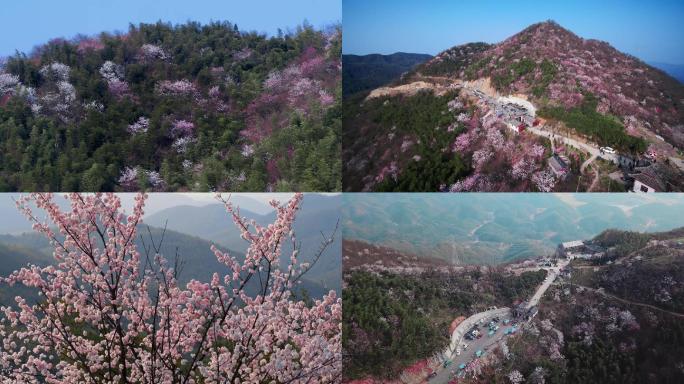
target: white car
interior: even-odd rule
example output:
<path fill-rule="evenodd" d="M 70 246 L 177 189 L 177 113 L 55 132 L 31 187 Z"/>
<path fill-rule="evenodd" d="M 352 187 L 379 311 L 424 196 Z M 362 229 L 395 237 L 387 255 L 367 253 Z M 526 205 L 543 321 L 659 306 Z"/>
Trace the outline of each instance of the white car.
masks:
<path fill-rule="evenodd" d="M 459 348 L 457 348 L 456 352 L 457 356 L 460 356 L 461 352 L 461 349 Z"/>
<path fill-rule="evenodd" d="M 616 150 L 610 147 L 602 147 L 601 146 L 600 151 L 603 152 L 610 154 L 615 154 L 616 152 Z"/>

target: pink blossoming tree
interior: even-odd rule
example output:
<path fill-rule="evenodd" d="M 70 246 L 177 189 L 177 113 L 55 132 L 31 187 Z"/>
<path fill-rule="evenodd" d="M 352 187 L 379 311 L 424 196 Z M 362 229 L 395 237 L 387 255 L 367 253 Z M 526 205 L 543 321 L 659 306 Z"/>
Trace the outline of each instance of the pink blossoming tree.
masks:
<path fill-rule="evenodd" d="M 172 123 L 171 136 L 188 136 L 193 134 L 195 126 L 192 122 L 184 120 L 177 120 Z"/>
<path fill-rule="evenodd" d="M 193 83 L 186 79 L 176 81 L 163 81 L 157 84 L 156 88 L 156 92 L 161 95 L 170 96 L 182 96 L 195 95 L 196 89 Z"/>
<path fill-rule="evenodd" d="M 19 76 L 7 73 L 0 73 L 0 96 L 4 96 L 5 94 L 13 92 L 16 87 L 20 85 Z"/>
<path fill-rule="evenodd" d="M 226 272 L 215 272 L 210 282 L 192 280 L 184 287 L 179 285 L 175 268 L 167 263 L 155 244 L 141 252 L 134 241 L 144 213 L 146 194 L 137 195 L 132 213 L 128 215 L 122 210 L 120 198 L 113 194 L 70 194 L 70 210 L 62 211 L 51 194 L 32 194 L 17 201 L 18 208 L 34 223 L 34 229 L 48 238 L 54 250 L 55 264 L 47 267 L 28 266 L 1 280 L 10 284 L 21 284 L 40 291 L 43 300 L 32 305 L 20 297 L 16 298 L 17 308 L 2 307 L 3 320 L 0 324 L 0 371 L 4 383 L 327 383 L 339 381 L 341 366 L 341 302 L 333 291 L 310 306 L 292 297 L 292 287 L 310 267 L 298 261 L 298 250 L 291 251 L 287 268 L 280 268 L 284 243 L 296 241 L 292 226 L 303 195 L 297 194 L 286 205 L 271 202 L 277 213 L 274 223 L 263 227 L 247 220 L 227 201 L 225 207 L 249 246 L 243 261 L 216 248 L 212 249 L 217 258 L 226 268 Z M 249 282 L 259 283 L 259 294 L 249 296 L 244 289 Z M 35 207 L 46 212 L 47 219 L 43 222 L 32 212 Z M 325 246 L 333 241 L 326 237 Z"/>

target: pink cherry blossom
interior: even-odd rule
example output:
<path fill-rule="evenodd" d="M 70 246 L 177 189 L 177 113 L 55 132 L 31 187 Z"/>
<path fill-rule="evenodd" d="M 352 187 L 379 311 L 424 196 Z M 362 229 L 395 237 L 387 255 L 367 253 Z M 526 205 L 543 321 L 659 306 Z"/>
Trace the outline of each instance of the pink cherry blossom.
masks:
<path fill-rule="evenodd" d="M 55 81 L 68 81 L 70 73 L 70 67 L 62 63 L 56 62 L 52 62 L 51 64 L 43 66 L 40 70 L 40 74 L 50 80 Z"/>
<path fill-rule="evenodd" d="M 20 84 L 19 77 L 15 75 L 7 73 L 0 73 L 0 96 L 3 96 L 8 93 L 13 92 L 16 87 Z"/>
<path fill-rule="evenodd" d="M 172 146 L 178 153 L 186 153 L 190 145 L 196 142 L 196 139 L 189 137 L 185 136 L 177 138 L 173 143 Z"/>
<path fill-rule="evenodd" d="M 189 81 L 185 79 L 175 81 L 163 81 L 157 84 L 156 89 L 157 93 L 161 95 L 172 96 L 180 96 L 193 95 L 196 91 L 195 85 Z"/>
<path fill-rule="evenodd" d="M 165 60 L 169 58 L 169 55 L 159 46 L 151 44 L 144 44 L 141 48 L 138 56 L 141 61 L 146 62 L 152 61 L 157 59 L 161 60 Z"/>
<path fill-rule="evenodd" d="M 193 135 L 195 126 L 192 122 L 184 120 L 175 120 L 172 126 L 171 132 L 172 136 L 184 136 Z"/>
<path fill-rule="evenodd" d="M 320 90 L 319 93 L 319 99 L 322 106 L 329 106 L 333 104 L 334 102 L 334 97 L 329 93 L 325 90 Z"/>
<path fill-rule="evenodd" d="M 98 39 L 94 38 L 88 38 L 82 40 L 78 42 L 77 49 L 78 53 L 84 53 L 88 51 L 98 51 L 104 48 L 104 44 Z"/>
<path fill-rule="evenodd" d="M 215 273 L 209 281 L 192 280 L 183 287 L 178 282 L 175 269 L 152 242 L 149 248 L 139 249 L 135 241 L 143 217 L 147 194 L 137 194 L 132 212 L 126 214 L 119 197 L 113 194 L 68 194 L 70 206 L 65 212 L 50 193 L 20 197 L 17 206 L 34 224 L 34 229 L 50 241 L 55 263 L 46 267 L 30 265 L 0 279 L 2 283 L 26 285 L 42 294 L 39 304 L 31 304 L 21 297 L 16 297 L 16 308 L 0 307 L 0 369 L 3 383 L 242 383 L 338 383 L 341 375 L 341 301 L 333 291 L 309 305 L 292 297 L 292 288 L 311 267 L 299 262 L 298 248 L 283 256 L 285 242 L 296 244 L 297 239 L 292 227 L 303 196 L 297 193 L 287 204 L 271 203 L 277 213 L 274 222 L 264 227 L 242 217 L 229 201 L 224 201 L 228 214 L 249 246 L 244 256 L 236 256 L 212 246 L 212 251 L 225 270 Z M 256 293 L 248 294 L 244 287 L 250 282 L 259 282 Z M 47 219 L 42 221 L 34 210 L 44 212 Z M 325 237 L 323 251 L 333 239 Z"/>
<path fill-rule="evenodd" d="M 133 123 L 128 126 L 128 131 L 132 134 L 145 133 L 149 129 L 149 125 L 150 121 L 149 119 L 143 116 L 141 116 L 137 121 Z"/>
<path fill-rule="evenodd" d="M 534 174 L 531 179 L 536 186 L 540 192 L 551 192 L 555 186 L 556 180 L 553 173 L 549 170 L 542 170 L 544 171 L 539 171 Z"/>
<path fill-rule="evenodd" d="M 138 186 L 138 172 L 137 168 L 127 167 L 121 172 L 120 178 L 119 176 L 118 183 L 126 190 L 135 190 Z"/>

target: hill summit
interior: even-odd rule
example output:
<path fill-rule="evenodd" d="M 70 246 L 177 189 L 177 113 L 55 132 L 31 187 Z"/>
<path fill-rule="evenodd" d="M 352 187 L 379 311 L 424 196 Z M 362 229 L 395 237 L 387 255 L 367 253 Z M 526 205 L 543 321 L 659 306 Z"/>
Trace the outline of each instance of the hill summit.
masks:
<path fill-rule="evenodd" d="M 489 77 L 498 92 L 510 94 L 524 94 L 538 101 L 544 100 L 569 108 L 580 105 L 589 92 L 598 98 L 597 112 L 616 115 L 623 119 L 628 133 L 637 136 L 645 136 L 655 133 L 679 149 L 684 148 L 684 86 L 672 77 L 634 57 L 619 51 L 606 42 L 582 38 L 553 21 L 546 21 L 532 25 L 499 43 L 491 45 L 482 43 L 461 45 L 448 49 L 415 70 L 418 74 L 433 76 L 444 76 L 470 80 Z"/>
<path fill-rule="evenodd" d="M 351 191 L 565 191 L 650 191 L 671 192 L 684 190 L 684 86 L 672 77 L 634 57 L 620 52 L 605 42 L 580 37 L 552 21 L 535 24 L 496 44 L 477 42 L 451 47 L 412 69 L 390 84 L 345 99 L 343 151 L 345 189 Z"/>

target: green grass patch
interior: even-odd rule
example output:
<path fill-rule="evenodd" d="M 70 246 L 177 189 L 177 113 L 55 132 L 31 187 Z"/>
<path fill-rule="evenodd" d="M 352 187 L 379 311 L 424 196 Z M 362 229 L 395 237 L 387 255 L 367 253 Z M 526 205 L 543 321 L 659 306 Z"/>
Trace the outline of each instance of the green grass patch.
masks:
<path fill-rule="evenodd" d="M 645 151 L 647 147 L 646 142 L 641 138 L 634 137 L 626 134 L 624 127 L 615 117 L 608 115 L 604 115 L 596 111 L 597 101 L 596 97 L 590 93 L 585 93 L 583 103 L 579 106 L 568 109 L 558 106 L 545 106 L 538 110 L 538 114 L 545 118 L 555 119 L 561 121 L 578 132 L 585 135 L 602 146 L 610 146 L 625 152 L 636 153 Z"/>

